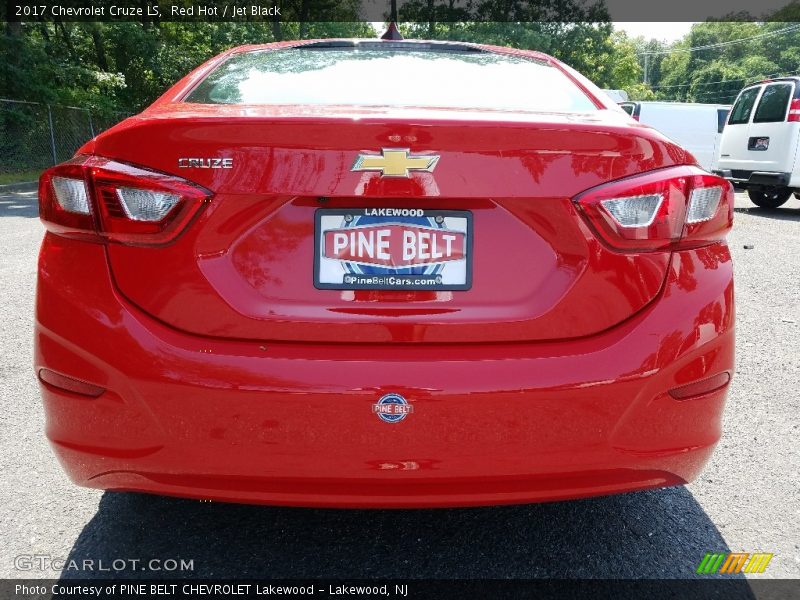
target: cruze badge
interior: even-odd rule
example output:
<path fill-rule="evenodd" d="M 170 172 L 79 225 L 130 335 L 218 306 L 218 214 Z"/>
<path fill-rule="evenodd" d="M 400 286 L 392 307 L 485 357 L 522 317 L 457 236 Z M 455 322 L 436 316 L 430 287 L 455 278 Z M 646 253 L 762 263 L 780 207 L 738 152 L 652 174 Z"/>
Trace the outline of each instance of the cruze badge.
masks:
<path fill-rule="evenodd" d="M 206 158 L 196 157 L 194 158 L 178 158 L 178 168 L 221 169 L 233 169 L 233 158 Z"/>
<path fill-rule="evenodd" d="M 402 395 L 395 393 L 389 393 L 380 398 L 372 407 L 372 411 L 383 421 L 389 423 L 396 423 L 402 421 L 409 414 L 413 412 L 413 408 Z"/>
<path fill-rule="evenodd" d="M 412 171 L 432 172 L 439 161 L 440 155 L 424 154 L 412 155 L 409 149 L 382 149 L 381 155 L 373 154 L 359 154 L 350 170 L 355 171 L 379 171 L 383 177 L 409 178 Z"/>

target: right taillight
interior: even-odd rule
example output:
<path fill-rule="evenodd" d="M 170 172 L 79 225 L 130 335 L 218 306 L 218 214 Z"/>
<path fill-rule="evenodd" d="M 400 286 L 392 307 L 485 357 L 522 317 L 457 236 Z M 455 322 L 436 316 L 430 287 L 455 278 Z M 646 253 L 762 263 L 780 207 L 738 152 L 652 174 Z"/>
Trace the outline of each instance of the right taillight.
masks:
<path fill-rule="evenodd" d="M 796 98 L 791 100 L 790 106 L 787 118 L 787 122 L 800 122 L 800 98 Z"/>
<path fill-rule="evenodd" d="M 103 241 L 140 245 L 154 245 L 168 243 L 180 234 L 203 206 L 210 200 L 211 192 L 178 177 L 98 157 L 82 156 L 45 171 L 39 179 L 40 218 L 48 229 L 60 235 L 91 241 Z"/>
<path fill-rule="evenodd" d="M 679 166 L 639 175 L 599 186 L 581 194 L 575 198 L 575 203 L 587 221 L 602 240 L 615 250 L 633 252 L 682 249 L 706 245 L 722 239 L 733 225 L 733 189 L 726 180 L 692 166 Z"/>

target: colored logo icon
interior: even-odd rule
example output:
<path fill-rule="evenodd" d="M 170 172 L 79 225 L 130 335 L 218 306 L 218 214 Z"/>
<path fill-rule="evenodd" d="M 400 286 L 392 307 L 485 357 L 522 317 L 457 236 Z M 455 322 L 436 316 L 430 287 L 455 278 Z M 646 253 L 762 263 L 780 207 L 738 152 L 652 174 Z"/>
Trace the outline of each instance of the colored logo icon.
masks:
<path fill-rule="evenodd" d="M 750 573 L 763 573 L 774 555 L 770 553 L 706 553 L 696 571 L 697 574 L 727 574 Z"/>
<path fill-rule="evenodd" d="M 409 404 L 405 398 L 399 394 L 393 393 L 389 393 L 380 398 L 372 407 L 373 413 L 377 414 L 382 421 L 389 423 L 397 423 L 405 419 L 407 415 L 413 412 L 413 406 Z"/>

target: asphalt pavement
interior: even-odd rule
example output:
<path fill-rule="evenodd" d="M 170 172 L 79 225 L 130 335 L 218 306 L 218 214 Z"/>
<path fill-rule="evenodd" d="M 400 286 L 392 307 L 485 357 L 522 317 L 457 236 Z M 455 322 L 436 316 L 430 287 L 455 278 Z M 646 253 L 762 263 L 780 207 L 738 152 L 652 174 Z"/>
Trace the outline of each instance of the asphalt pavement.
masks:
<path fill-rule="evenodd" d="M 725 414 L 723 438 L 700 479 L 685 487 L 577 501 L 520 506 L 445 510 L 383 511 L 298 509 L 211 503 L 124 493 L 105 493 L 73 486 L 62 472 L 45 439 L 42 409 L 32 366 L 32 329 L 37 253 L 43 229 L 37 218 L 36 191 L 0 192 L 0 238 L 4 257 L 0 261 L 0 379 L 0 482 L 0 578 L 109 576 L 101 572 L 71 572 L 43 566 L 50 559 L 25 559 L 37 555 L 57 559 L 91 560 L 109 565 L 114 559 L 191 559 L 192 569 L 181 574 L 194 577 L 251 577 L 536 578 L 540 577 L 689 578 L 706 552 L 769 552 L 775 555 L 762 577 L 800 578 L 800 451 L 800 390 L 800 201 L 794 198 L 778 211 L 753 208 L 744 195 L 737 195 L 735 227 L 729 239 L 735 262 L 737 302 L 737 370 Z M 124 570 L 118 575 L 138 576 L 137 570 Z"/>

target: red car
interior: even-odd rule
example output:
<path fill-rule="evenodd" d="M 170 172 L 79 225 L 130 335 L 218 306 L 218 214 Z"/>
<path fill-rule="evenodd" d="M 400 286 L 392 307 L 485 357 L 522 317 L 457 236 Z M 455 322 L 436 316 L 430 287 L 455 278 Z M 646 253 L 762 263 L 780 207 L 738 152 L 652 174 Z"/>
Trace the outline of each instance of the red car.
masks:
<path fill-rule="evenodd" d="M 40 215 L 47 229 L 39 261 L 35 363 L 47 417 L 47 434 L 68 475 L 79 485 L 226 501 L 312 506 L 395 507 L 479 505 L 566 499 L 683 484 L 697 476 L 719 438 L 721 414 L 734 364 L 733 264 L 724 237 L 732 226 L 733 192 L 727 181 L 701 170 L 692 156 L 657 132 L 632 120 L 587 79 L 553 58 L 536 52 L 458 43 L 367 40 L 322 40 L 235 48 L 200 66 L 144 111 L 88 142 L 72 160 L 46 171 L 40 179 Z"/>

